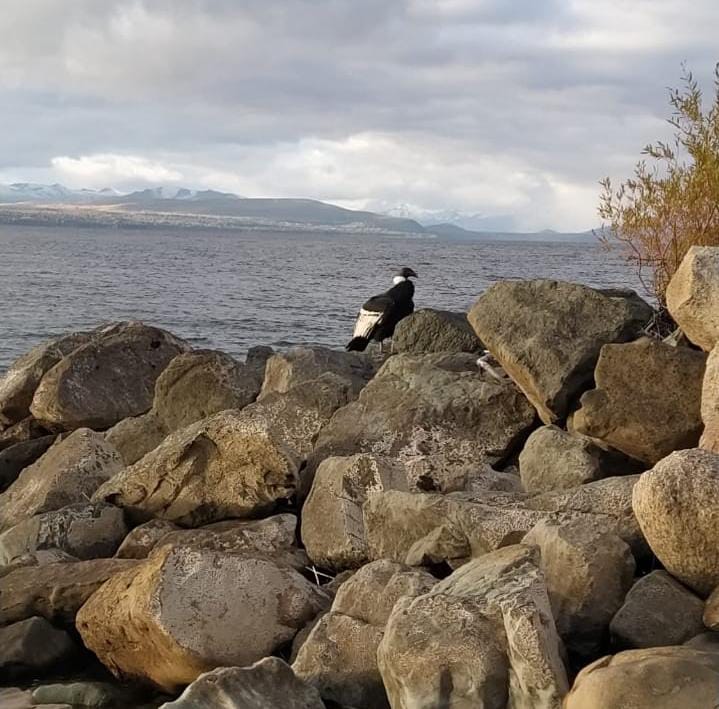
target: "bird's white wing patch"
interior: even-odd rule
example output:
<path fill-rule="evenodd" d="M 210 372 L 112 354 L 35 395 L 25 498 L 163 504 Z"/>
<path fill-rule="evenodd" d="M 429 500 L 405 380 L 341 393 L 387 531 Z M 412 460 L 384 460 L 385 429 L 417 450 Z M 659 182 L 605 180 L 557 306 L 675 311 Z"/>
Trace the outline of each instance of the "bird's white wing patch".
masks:
<path fill-rule="evenodd" d="M 368 338 L 374 329 L 380 322 L 384 316 L 384 312 L 371 311 L 362 308 L 359 312 L 354 328 L 353 337 L 363 337 Z"/>

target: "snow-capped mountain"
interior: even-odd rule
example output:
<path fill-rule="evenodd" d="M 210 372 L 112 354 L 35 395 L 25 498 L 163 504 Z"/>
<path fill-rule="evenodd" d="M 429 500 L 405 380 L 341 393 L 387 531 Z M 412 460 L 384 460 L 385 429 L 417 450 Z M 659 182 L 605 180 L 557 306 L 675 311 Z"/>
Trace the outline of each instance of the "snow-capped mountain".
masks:
<path fill-rule="evenodd" d="M 508 232 L 515 231 L 517 226 L 515 218 L 508 215 L 487 215 L 479 213 L 469 213 L 456 210 L 437 210 L 425 209 L 404 203 L 387 208 L 375 210 L 390 216 L 412 219 L 425 226 L 440 224 L 451 224 L 470 231 Z"/>
<path fill-rule="evenodd" d="M 101 190 L 81 189 L 72 189 L 60 184 L 47 185 L 27 182 L 18 182 L 10 184 L 0 184 L 0 203 L 20 203 L 24 202 L 45 203 L 75 203 L 90 202 L 110 197 L 117 197 L 120 193 L 113 189 L 107 188 Z"/>

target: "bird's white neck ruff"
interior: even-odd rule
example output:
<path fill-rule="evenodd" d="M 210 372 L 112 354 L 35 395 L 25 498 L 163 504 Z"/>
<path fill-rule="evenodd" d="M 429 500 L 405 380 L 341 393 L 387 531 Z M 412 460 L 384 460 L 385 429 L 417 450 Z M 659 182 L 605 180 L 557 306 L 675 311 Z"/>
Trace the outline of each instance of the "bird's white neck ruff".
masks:
<path fill-rule="evenodd" d="M 405 276 L 397 275 L 393 277 L 393 284 L 396 285 L 400 283 L 408 280 Z"/>

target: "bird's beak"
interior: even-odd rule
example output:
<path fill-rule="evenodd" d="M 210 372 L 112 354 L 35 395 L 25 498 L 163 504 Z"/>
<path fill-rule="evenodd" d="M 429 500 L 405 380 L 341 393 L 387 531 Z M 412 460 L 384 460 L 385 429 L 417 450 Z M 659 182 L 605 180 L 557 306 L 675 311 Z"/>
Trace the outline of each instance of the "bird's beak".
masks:
<path fill-rule="evenodd" d="M 409 276 L 412 277 L 418 278 L 418 277 L 415 271 L 410 269 Z"/>

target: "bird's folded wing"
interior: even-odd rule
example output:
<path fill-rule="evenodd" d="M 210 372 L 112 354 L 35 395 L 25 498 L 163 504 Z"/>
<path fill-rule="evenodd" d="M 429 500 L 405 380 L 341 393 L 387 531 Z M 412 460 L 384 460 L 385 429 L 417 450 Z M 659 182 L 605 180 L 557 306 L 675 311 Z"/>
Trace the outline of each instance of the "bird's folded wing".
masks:
<path fill-rule="evenodd" d="M 366 310 L 363 306 L 358 314 L 353 333 L 353 337 L 360 337 L 369 338 L 376 327 L 381 323 L 385 316 L 385 312 Z"/>

